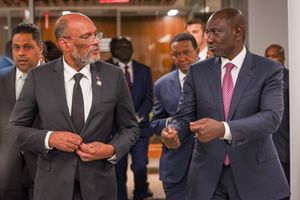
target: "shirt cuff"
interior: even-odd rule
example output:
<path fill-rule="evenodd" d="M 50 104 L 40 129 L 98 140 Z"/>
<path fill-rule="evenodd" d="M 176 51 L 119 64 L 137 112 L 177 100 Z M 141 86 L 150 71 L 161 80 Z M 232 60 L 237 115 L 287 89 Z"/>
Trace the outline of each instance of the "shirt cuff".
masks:
<path fill-rule="evenodd" d="M 116 164 L 117 162 L 117 158 L 115 153 L 113 156 L 107 159 L 107 161 L 111 163 L 112 164 Z"/>
<path fill-rule="evenodd" d="M 52 150 L 53 148 L 54 147 L 50 147 L 49 144 L 49 139 L 50 135 L 54 132 L 52 131 L 48 131 L 45 138 L 45 143 L 44 143 L 46 151 L 47 150 Z"/>
<path fill-rule="evenodd" d="M 227 122 L 222 122 L 224 125 L 225 129 L 225 133 L 223 139 L 227 140 L 227 141 L 231 142 L 232 138 L 231 132 L 229 126 Z"/>

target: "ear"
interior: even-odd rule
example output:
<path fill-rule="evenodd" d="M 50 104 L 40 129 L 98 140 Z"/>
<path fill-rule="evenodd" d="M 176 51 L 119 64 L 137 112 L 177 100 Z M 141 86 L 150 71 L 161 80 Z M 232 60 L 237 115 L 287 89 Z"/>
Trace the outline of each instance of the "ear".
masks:
<path fill-rule="evenodd" d="M 233 29 L 233 33 L 236 40 L 243 40 L 243 37 L 245 33 L 245 29 L 244 27 L 240 25 L 236 25 Z"/>
<path fill-rule="evenodd" d="M 57 44 L 58 42 L 58 47 L 60 48 L 62 52 L 70 50 L 69 49 L 69 45 L 66 39 L 64 38 L 59 38 Z"/>

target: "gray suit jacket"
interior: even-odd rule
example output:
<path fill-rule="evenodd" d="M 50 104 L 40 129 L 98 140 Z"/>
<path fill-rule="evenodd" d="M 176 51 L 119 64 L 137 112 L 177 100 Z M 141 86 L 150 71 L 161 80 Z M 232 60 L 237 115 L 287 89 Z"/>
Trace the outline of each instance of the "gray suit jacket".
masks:
<path fill-rule="evenodd" d="M 228 152 L 231 163 L 231 168 L 236 186 L 242 200 L 266 200 L 281 199 L 289 194 L 288 184 L 279 161 L 275 147 L 272 140 L 272 135 L 277 129 L 280 123 L 283 111 L 283 80 L 282 66 L 279 64 L 262 57 L 247 52 L 245 59 L 241 68 L 236 82 L 232 99 L 227 123 L 229 125 L 232 136 L 232 141 L 230 144 L 224 140 L 220 139 L 216 139 L 207 143 L 203 143 L 197 140 L 193 154 L 188 180 L 188 199 L 191 200 L 197 199 L 206 200 L 210 199 L 215 190 L 222 170 L 225 153 Z M 181 142 L 190 134 L 188 130 L 189 122 L 206 117 L 220 121 L 224 121 L 224 114 L 222 102 L 221 81 L 221 63 L 219 58 L 212 58 L 190 67 L 189 72 L 186 78 L 182 99 L 179 104 L 179 109 L 172 124 L 177 128 Z"/>
<path fill-rule="evenodd" d="M 64 83 L 63 62 L 61 58 L 30 71 L 19 98 L 12 113 L 8 127 L 14 138 L 23 149 L 27 149 L 38 152 L 37 171 L 35 180 L 34 199 L 39 200 L 71 200 L 72 198 L 75 173 L 76 166 L 79 171 L 79 179 L 81 186 L 81 192 L 83 199 L 93 199 L 97 200 L 104 199 L 111 200 L 116 199 L 117 194 L 115 173 L 113 165 L 106 160 L 100 160 L 89 162 L 82 162 L 76 153 L 69 153 L 60 151 L 56 149 L 46 151 L 44 144 L 46 134 L 49 130 L 54 131 L 75 131 L 68 109 L 66 99 Z M 136 122 L 133 105 L 130 96 L 124 77 L 123 72 L 119 69 L 106 63 L 99 61 L 91 65 L 92 85 L 93 101 L 88 117 L 81 132 L 81 136 L 84 143 L 99 141 L 112 144 L 115 149 L 115 153 L 118 161 L 125 154 L 126 154 L 139 137 L 139 130 Z M 40 129 L 31 128 L 33 121 L 37 115 L 40 121 L 39 125 Z M 113 137 L 112 135 L 113 123 L 119 132 Z M 98 80 L 102 84 L 97 84 Z"/>

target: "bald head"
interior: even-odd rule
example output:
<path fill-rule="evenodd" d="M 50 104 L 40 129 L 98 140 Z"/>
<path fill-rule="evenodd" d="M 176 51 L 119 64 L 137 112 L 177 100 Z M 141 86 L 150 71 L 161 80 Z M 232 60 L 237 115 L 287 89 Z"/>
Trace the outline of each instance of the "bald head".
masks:
<path fill-rule="evenodd" d="M 55 24 L 54 31 L 55 29 L 55 36 L 57 40 L 62 37 L 72 34 L 72 33 L 69 32 L 73 32 L 77 29 L 73 30 L 75 28 L 79 28 L 79 30 L 81 26 L 79 25 L 82 23 L 93 23 L 86 15 L 79 13 L 71 13 L 69 14 L 64 15 L 60 17 L 59 17 Z"/>
<path fill-rule="evenodd" d="M 215 12 L 209 19 L 207 23 L 206 32 L 208 37 L 207 41 L 209 49 L 212 51 L 215 56 L 220 56 L 225 58 L 232 59 L 243 49 L 246 36 L 246 20 L 241 11 L 233 8 L 226 8 Z"/>

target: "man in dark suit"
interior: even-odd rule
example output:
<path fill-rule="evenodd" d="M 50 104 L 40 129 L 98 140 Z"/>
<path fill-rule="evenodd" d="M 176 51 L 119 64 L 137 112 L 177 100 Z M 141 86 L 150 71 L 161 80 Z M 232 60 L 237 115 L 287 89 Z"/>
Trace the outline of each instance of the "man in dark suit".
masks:
<path fill-rule="evenodd" d="M 134 109 L 122 70 L 100 61 L 99 44 L 101 37 L 94 24 L 87 16 L 79 13 L 72 13 L 60 17 L 55 24 L 55 33 L 58 44 L 63 53 L 63 57 L 30 71 L 18 100 L 15 105 L 8 125 L 8 129 L 21 148 L 30 150 L 38 153 L 37 167 L 35 180 L 34 195 L 34 200 L 74 200 L 91 199 L 98 200 L 102 199 L 113 200 L 117 199 L 117 188 L 114 165 L 118 161 L 126 154 L 139 137 L 139 132 L 134 113 Z M 38 115 L 39 121 L 39 129 L 31 128 L 33 121 Z M 112 135 L 113 127 L 118 130 L 117 135 Z"/>
<path fill-rule="evenodd" d="M 283 47 L 277 44 L 271 44 L 265 51 L 265 57 L 278 62 L 281 63 L 284 68 L 284 78 L 283 76 L 284 86 L 283 94 L 284 100 L 284 110 L 282 120 L 278 130 L 273 134 L 273 140 L 276 148 L 283 168 L 289 183 L 290 177 L 290 139 L 289 116 L 289 70 L 286 68 L 284 66 L 285 59 Z"/>
<path fill-rule="evenodd" d="M 116 48 L 116 53 L 119 60 L 118 66 L 124 71 L 125 77 L 127 81 L 128 87 L 131 92 L 131 96 L 133 101 L 137 121 L 138 121 L 141 132 L 141 136 L 137 142 L 130 150 L 132 160 L 131 169 L 134 175 L 134 200 L 141 200 L 147 198 L 148 194 L 147 171 L 149 138 L 152 134 L 152 132 L 149 120 L 149 113 L 151 112 L 153 104 L 153 93 L 151 72 L 149 67 L 134 60 L 132 60 L 133 48 L 132 42 L 125 38 L 121 38 L 117 43 Z M 118 200 L 128 200 L 126 187 L 127 177 L 127 167 L 128 155 L 125 155 L 117 165 L 116 170 L 118 186 Z"/>
<path fill-rule="evenodd" d="M 193 133 L 197 139 L 193 153 L 188 179 L 188 200 L 228 199 L 259 200 L 266 200 L 281 199 L 289 196 L 289 187 L 285 177 L 271 136 L 279 127 L 283 111 L 283 74 L 281 65 L 263 57 L 255 55 L 246 50 L 244 43 L 246 35 L 246 20 L 241 11 L 233 8 L 225 8 L 214 13 L 208 21 L 206 28 L 208 47 L 216 57 L 211 58 L 191 66 L 187 75 L 177 113 L 168 127 L 162 133 L 166 146 L 171 149 L 176 148 L 183 144 L 188 136 Z"/>
<path fill-rule="evenodd" d="M 1 109 L 0 118 L 0 161 L 1 159 L 0 168 L 0 199 L 7 200 L 25 200 L 32 198 L 33 181 L 35 168 L 36 156 L 26 150 L 21 153 L 21 149 L 16 146 L 7 136 L 10 132 L 5 132 L 5 128 L 14 105 L 22 89 L 25 77 L 26 77 L 29 70 L 39 65 L 39 58 L 42 53 L 42 47 L 39 28 L 31 23 L 20 23 L 12 30 L 12 54 L 15 66 L 0 70 L 0 111 Z M 31 178 L 29 175 L 30 171 Z"/>
<path fill-rule="evenodd" d="M 169 121 L 171 121 L 176 112 L 182 89 L 185 77 L 190 65 L 197 62 L 199 50 L 195 38 L 191 35 L 187 33 L 180 33 L 173 37 L 170 43 L 171 51 L 171 55 L 173 62 L 177 67 L 177 69 L 165 75 L 156 81 L 154 86 L 155 102 L 153 109 L 153 117 L 151 123 L 154 132 L 160 134 L 162 130 L 166 127 Z M 171 151 L 163 145 L 162 153 L 159 166 L 160 179 L 163 183 L 164 192 L 167 200 L 176 200 L 180 199 L 182 200 L 187 199 L 187 176 L 194 143 L 194 138 L 191 134 L 185 141 L 185 143 L 175 150 Z"/>
<path fill-rule="evenodd" d="M 111 58 L 106 61 L 107 62 L 112 63 L 110 64 L 118 65 L 118 61 L 119 61 L 118 59 L 116 50 L 117 44 L 119 40 L 119 38 L 115 37 L 111 38 L 111 39 L 109 47 L 110 47 Z"/>

